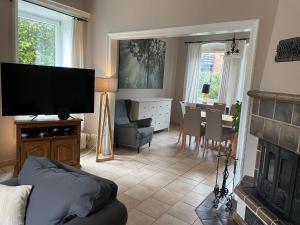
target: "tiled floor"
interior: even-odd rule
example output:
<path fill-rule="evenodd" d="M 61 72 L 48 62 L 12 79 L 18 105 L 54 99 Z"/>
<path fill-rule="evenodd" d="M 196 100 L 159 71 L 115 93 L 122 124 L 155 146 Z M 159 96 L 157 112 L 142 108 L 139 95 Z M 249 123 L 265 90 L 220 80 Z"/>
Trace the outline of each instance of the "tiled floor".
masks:
<path fill-rule="evenodd" d="M 205 158 L 196 155 L 194 149 L 194 145 L 184 151 L 177 144 L 178 132 L 175 128 L 168 132 L 166 131 L 155 134 L 150 150 L 147 146 L 138 155 L 134 149 L 129 149 L 121 148 L 116 150 L 115 160 L 101 163 L 95 163 L 95 152 L 86 153 L 81 159 L 82 169 L 86 171 L 115 181 L 119 185 L 118 199 L 124 203 L 127 207 L 129 212 L 128 225 L 183 225 L 190 224 L 197 225 L 202 224 L 198 218 L 194 210 L 213 189 L 215 183 L 216 163 L 215 153 L 209 151 Z M 0 169 L 0 181 L 9 179 L 12 175 L 12 167 L 8 168 Z"/>

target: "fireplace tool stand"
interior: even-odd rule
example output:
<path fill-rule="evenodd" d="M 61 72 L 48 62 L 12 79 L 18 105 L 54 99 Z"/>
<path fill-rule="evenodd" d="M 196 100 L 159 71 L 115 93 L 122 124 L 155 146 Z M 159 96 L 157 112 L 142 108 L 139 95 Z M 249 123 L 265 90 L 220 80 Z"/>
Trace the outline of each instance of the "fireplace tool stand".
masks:
<path fill-rule="evenodd" d="M 216 181 L 214 189 L 214 192 L 215 198 L 213 202 L 213 206 L 214 208 L 218 208 L 220 203 L 222 204 L 226 204 L 226 209 L 227 211 L 231 211 L 233 207 L 233 194 L 235 183 L 234 185 L 235 180 L 237 161 L 238 159 L 232 156 L 231 155 L 231 144 L 228 149 L 225 150 L 225 154 L 218 153 L 217 160 L 217 166 Z M 230 163 L 232 159 L 234 161 L 233 178 L 233 185 L 232 190 L 229 194 L 229 191 L 227 187 L 227 181 L 229 176 L 229 172 L 228 168 Z M 225 158 L 224 164 L 225 164 L 223 175 L 222 185 L 221 188 L 218 182 L 218 179 L 220 167 L 220 160 L 221 158 Z"/>

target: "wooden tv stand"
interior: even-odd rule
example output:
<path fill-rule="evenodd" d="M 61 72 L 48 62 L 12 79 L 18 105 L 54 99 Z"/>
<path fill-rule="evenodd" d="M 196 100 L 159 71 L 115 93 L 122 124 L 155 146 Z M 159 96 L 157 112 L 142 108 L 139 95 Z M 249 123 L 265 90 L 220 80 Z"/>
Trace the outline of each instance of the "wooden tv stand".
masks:
<path fill-rule="evenodd" d="M 52 160 L 57 160 L 75 167 L 80 167 L 80 147 L 81 125 L 81 119 L 72 119 L 68 120 L 37 120 L 15 121 L 16 129 L 16 158 L 17 158 L 14 170 L 14 176 L 18 175 L 26 158 L 30 155 L 41 157 L 46 157 Z"/>

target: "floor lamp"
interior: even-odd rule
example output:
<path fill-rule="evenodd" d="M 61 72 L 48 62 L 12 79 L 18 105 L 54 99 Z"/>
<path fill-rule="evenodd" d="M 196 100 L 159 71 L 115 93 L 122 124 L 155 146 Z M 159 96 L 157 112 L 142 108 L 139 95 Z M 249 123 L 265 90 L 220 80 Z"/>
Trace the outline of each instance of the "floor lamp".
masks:
<path fill-rule="evenodd" d="M 96 92 L 100 92 L 100 103 L 99 116 L 98 135 L 96 151 L 96 162 L 100 162 L 114 159 L 113 140 L 111 124 L 111 118 L 109 104 L 109 92 L 116 92 L 117 90 L 117 79 L 115 78 L 96 77 Z M 108 130 L 109 142 L 107 150 L 104 149 L 103 144 L 104 137 L 106 132 L 105 131 L 106 125 L 108 125 Z"/>

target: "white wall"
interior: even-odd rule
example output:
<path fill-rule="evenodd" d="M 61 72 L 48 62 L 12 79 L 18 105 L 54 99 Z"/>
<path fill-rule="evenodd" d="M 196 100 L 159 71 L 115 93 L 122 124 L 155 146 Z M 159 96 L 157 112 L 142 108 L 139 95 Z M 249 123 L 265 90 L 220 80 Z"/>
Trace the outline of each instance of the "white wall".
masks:
<path fill-rule="evenodd" d="M 283 92 L 285 93 L 300 94 L 300 90 L 299 86 L 300 82 L 300 61 L 294 62 L 289 62 L 275 63 L 275 57 L 277 45 L 280 40 L 285 39 L 296 37 L 300 36 L 299 16 L 300 14 L 300 1 L 296 0 L 285 0 L 283 1 L 279 1 L 279 4 L 271 40 L 267 57 L 266 61 L 266 65 L 263 74 L 261 85 L 261 89 L 267 91 Z"/>
<path fill-rule="evenodd" d="M 270 91 L 296 94 L 300 94 L 300 90 L 299 86 L 300 82 L 300 62 L 291 62 L 275 63 L 276 48 L 279 41 L 281 40 L 300 36 L 300 27 L 298 22 L 300 13 L 300 2 L 296 0 L 281 0 L 279 3 L 275 19 L 271 40 L 268 51 L 265 68 L 263 74 L 260 89 L 266 91 Z M 252 135 L 248 134 L 244 165 L 244 174 L 253 175 L 255 167 L 256 151 L 258 139 Z"/>

